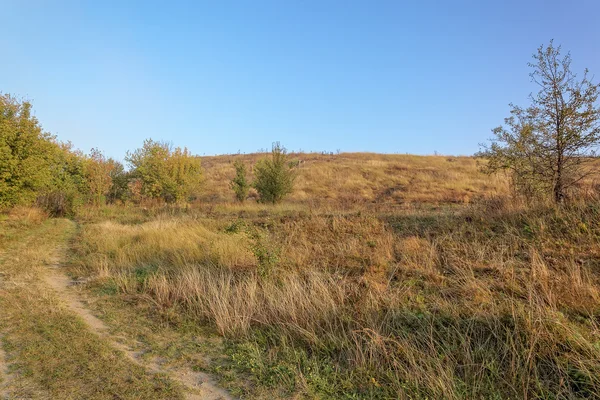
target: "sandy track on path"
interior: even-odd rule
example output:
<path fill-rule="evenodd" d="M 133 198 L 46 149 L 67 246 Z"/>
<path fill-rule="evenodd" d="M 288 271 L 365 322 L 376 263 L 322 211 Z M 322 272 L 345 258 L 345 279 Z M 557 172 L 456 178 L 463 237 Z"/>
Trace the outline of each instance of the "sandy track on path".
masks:
<path fill-rule="evenodd" d="M 59 297 L 68 307 L 72 311 L 82 319 L 91 331 L 108 341 L 112 346 L 120 351 L 133 362 L 155 373 L 162 373 L 187 388 L 186 398 L 190 400 L 230 400 L 234 399 L 226 391 L 216 386 L 212 378 L 207 374 L 186 369 L 167 368 L 162 366 L 159 361 L 143 362 L 139 356 L 144 352 L 134 351 L 126 345 L 119 342 L 110 333 L 109 327 L 89 310 L 79 298 L 73 289 L 74 283 L 61 269 L 59 254 L 64 251 L 57 248 L 57 254 L 52 258 L 44 278 L 47 285 L 55 291 Z M 0 356 L 0 368 L 2 363 Z"/>
<path fill-rule="evenodd" d="M 8 391 L 8 387 L 13 378 L 11 373 L 9 372 L 7 358 L 2 346 L 2 339 L 0 336 L 0 399 L 8 398 L 9 394 Z"/>

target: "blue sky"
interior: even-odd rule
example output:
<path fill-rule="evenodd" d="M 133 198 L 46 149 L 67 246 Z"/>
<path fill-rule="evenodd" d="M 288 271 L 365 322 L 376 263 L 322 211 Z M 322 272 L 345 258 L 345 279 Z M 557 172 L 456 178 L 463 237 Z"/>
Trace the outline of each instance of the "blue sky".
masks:
<path fill-rule="evenodd" d="M 255 0 L 221 1 L 70 1 L 0 0 L 0 15 L 4 32 L 0 36 L 0 91 L 31 100 L 44 128 L 86 152 L 94 146 L 104 150 L 107 155 L 122 159 L 126 151 L 139 147 L 145 138 L 169 141 L 201 155 L 256 151 L 280 140 L 289 150 L 322 151 L 364 151 L 425 154 L 473 154 L 509 112 L 508 102 L 524 104 L 533 87 L 529 80 L 527 63 L 538 46 L 553 39 L 572 53 L 574 70 L 588 68 L 600 78 L 600 0 L 482 1 L 330 1 Z"/>

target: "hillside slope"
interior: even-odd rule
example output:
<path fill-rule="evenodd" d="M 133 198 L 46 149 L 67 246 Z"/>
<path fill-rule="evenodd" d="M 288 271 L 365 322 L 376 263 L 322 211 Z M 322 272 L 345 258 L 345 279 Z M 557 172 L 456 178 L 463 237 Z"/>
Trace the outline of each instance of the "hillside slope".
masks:
<path fill-rule="evenodd" d="M 314 153 L 292 153 L 289 158 L 297 163 L 298 176 L 294 191 L 288 199 L 293 202 L 324 203 L 334 203 L 341 206 L 359 203 L 412 204 L 420 202 L 443 204 L 444 203 L 467 203 L 476 198 L 505 193 L 507 189 L 506 181 L 501 177 L 490 177 L 479 171 L 478 160 L 472 157 L 425 156 L 365 153 L 343 153 L 335 155 L 329 155 Z M 268 155 L 259 153 L 202 157 L 205 174 L 204 192 L 201 197 L 202 202 L 223 202 L 233 200 L 233 194 L 229 187 L 229 183 L 234 174 L 233 162 L 240 159 L 251 168 L 261 158 Z"/>

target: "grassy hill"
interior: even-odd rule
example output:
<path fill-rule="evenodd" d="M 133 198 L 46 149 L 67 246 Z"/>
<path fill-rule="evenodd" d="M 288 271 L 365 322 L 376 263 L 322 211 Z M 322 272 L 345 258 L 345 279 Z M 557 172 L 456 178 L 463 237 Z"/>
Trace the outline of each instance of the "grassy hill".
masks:
<path fill-rule="evenodd" d="M 204 190 L 199 200 L 187 207 L 117 205 L 79 209 L 75 236 L 70 242 L 68 270 L 97 316 L 123 341 L 142 346 L 143 360 L 161 360 L 161 365 L 213 373 L 236 397 L 256 399 L 290 398 L 351 399 L 597 398 L 600 388 L 600 201 L 592 180 L 585 183 L 587 189 L 563 207 L 511 199 L 505 179 L 480 174 L 475 158 L 465 157 L 360 154 L 293 154 L 299 176 L 293 194 L 281 204 L 235 203 L 229 185 L 236 158 L 252 166 L 261 154 L 203 157 Z M 39 213 L 15 210 L 0 223 L 17 231 L 19 220 L 31 220 L 22 229 L 45 223 Z M 27 378 L 43 386 L 47 376 Z M 145 379 L 140 385 L 150 391 L 154 383 Z M 159 390 L 171 390 L 167 383 Z"/>
<path fill-rule="evenodd" d="M 344 206 L 370 203 L 404 205 L 419 203 L 444 204 L 455 203 L 468 203 L 475 199 L 507 193 L 506 181 L 501 178 L 485 175 L 479 171 L 478 160 L 472 157 L 389 155 L 370 153 L 343 153 L 335 155 L 326 155 L 314 153 L 292 153 L 289 158 L 298 163 L 298 178 L 293 192 L 289 198 L 289 202 L 301 202 L 315 204 L 334 204 Z M 205 175 L 204 193 L 201 199 L 206 202 L 225 202 L 233 200 L 233 195 L 229 187 L 229 183 L 234 174 L 233 161 L 241 160 L 251 166 L 266 154 L 227 155 L 202 158 Z"/>

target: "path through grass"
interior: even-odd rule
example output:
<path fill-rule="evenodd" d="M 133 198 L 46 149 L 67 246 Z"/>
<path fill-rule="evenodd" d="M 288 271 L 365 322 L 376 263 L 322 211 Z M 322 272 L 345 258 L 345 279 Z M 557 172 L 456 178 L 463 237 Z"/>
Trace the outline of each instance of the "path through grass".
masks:
<path fill-rule="evenodd" d="M 90 330 L 83 319 L 72 311 L 43 278 L 47 272 L 48 264 L 56 262 L 56 249 L 64 246 L 75 231 L 75 224 L 67 220 L 50 220 L 27 229 L 2 225 L 8 238 L 0 250 L 0 335 L 2 342 L 3 369 L 0 373 L 0 395 L 10 398 L 52 399 L 182 399 L 184 395 L 182 388 L 164 374 L 151 372 L 127 358 L 123 352 L 113 347 L 111 343 Z"/>

